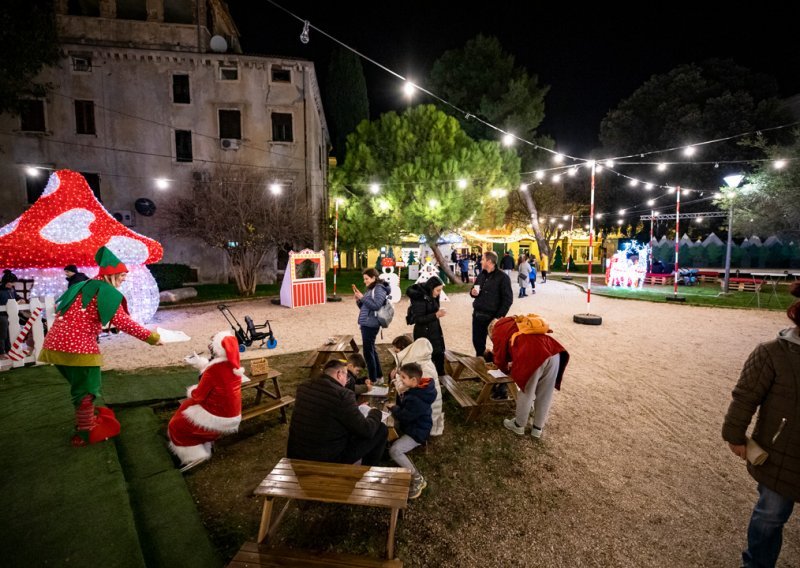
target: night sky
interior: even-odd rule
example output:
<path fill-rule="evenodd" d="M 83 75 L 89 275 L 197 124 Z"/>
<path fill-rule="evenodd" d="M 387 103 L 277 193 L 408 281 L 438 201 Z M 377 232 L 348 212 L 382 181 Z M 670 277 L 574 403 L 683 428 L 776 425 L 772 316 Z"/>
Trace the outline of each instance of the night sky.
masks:
<path fill-rule="evenodd" d="M 462 47 L 466 41 L 479 33 L 497 36 L 506 50 L 543 83 L 551 86 L 545 105 L 546 118 L 539 130 L 556 138 L 559 150 L 583 156 L 599 144 L 597 137 L 601 118 L 652 75 L 664 73 L 680 64 L 712 58 L 731 58 L 738 64 L 776 77 L 783 97 L 800 93 L 800 38 L 788 3 L 764 2 L 749 4 L 747 11 L 733 9 L 730 3 L 700 2 L 685 5 L 677 3 L 643 3 L 638 10 L 627 4 L 609 4 L 587 9 L 570 2 L 492 2 L 473 9 L 462 2 L 323 2 L 279 0 L 279 4 L 369 57 L 422 85 L 434 61 L 446 50 Z M 303 24 L 265 1 L 228 0 L 246 53 L 299 56 L 315 61 L 320 82 L 324 82 L 327 60 L 335 43 L 313 30 L 307 46 L 298 41 Z M 363 60 L 373 118 L 382 112 L 407 106 L 397 79 Z"/>

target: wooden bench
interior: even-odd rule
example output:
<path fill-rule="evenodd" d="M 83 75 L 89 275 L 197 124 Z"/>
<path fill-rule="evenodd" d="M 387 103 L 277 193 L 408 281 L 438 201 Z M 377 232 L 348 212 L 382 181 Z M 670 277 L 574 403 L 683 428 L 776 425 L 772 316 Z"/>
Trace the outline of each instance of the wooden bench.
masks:
<path fill-rule="evenodd" d="M 707 282 L 713 282 L 719 280 L 719 273 L 716 271 L 705 271 L 701 270 L 697 272 L 697 277 L 699 281 L 704 283 Z"/>
<path fill-rule="evenodd" d="M 483 363 L 483 359 L 447 350 L 445 352 L 445 370 L 455 381 L 464 380 L 471 380 L 479 378 L 479 373 L 473 369 L 474 367 Z"/>
<path fill-rule="evenodd" d="M 255 495 L 265 498 L 257 541 L 261 545 L 274 536 L 283 517 L 294 500 L 301 500 L 387 508 L 391 510 L 387 544 L 387 560 L 394 560 L 394 541 L 399 511 L 406 508 L 412 473 L 403 468 L 376 467 L 297 460 L 282 458 L 269 474 L 254 491 Z M 272 509 L 275 498 L 286 498 L 288 501 L 272 523 Z M 242 566 L 233 562 L 242 562 L 240 554 L 252 554 L 252 545 L 247 545 L 251 552 L 240 550 L 230 566 Z M 354 564 L 354 566 L 402 566 L 402 562 L 396 559 L 394 564 Z M 317 555 L 327 559 L 329 555 Z M 339 566 L 343 564 L 322 564 Z"/>
<path fill-rule="evenodd" d="M 759 280 L 752 278 L 729 278 L 729 290 L 741 291 L 759 292 L 764 282 L 763 280 Z M 724 288 L 724 280 L 720 280 L 720 286 Z"/>
<path fill-rule="evenodd" d="M 476 404 L 475 400 L 470 397 L 458 384 L 450 375 L 441 375 L 439 378 L 442 386 L 444 386 L 462 408 L 467 407 L 474 407 Z"/>
<path fill-rule="evenodd" d="M 339 335 L 332 337 L 333 343 L 327 343 L 318 348 L 315 353 L 311 353 L 301 365 L 301 367 L 310 367 L 313 375 L 320 372 L 329 359 L 339 359 L 346 360 L 347 356 L 352 353 L 357 353 L 359 349 L 352 335 Z"/>
<path fill-rule="evenodd" d="M 457 376 L 442 375 L 439 380 L 462 408 L 471 408 L 466 421 L 476 420 L 486 408 L 500 404 L 515 403 L 518 390 L 516 385 L 509 376 L 495 377 L 489 373 L 484 360 L 478 357 L 474 357 L 452 353 L 451 356 L 456 358 L 456 362 L 452 365 Z M 477 380 L 483 384 L 476 400 L 474 399 L 458 384 L 466 380 Z M 504 384 L 508 385 L 509 398 L 502 400 L 492 400 L 491 395 L 495 385 Z"/>
<path fill-rule="evenodd" d="M 653 285 L 665 285 L 672 282 L 673 278 L 672 274 L 659 274 L 647 273 L 645 276 L 645 283 Z"/>
<path fill-rule="evenodd" d="M 272 549 L 249 540 L 242 547 L 228 565 L 228 568 L 253 568 L 257 567 L 274 568 L 311 568 L 315 567 L 350 568 L 401 568 L 403 564 L 401 560 L 390 560 L 376 559 L 347 554 L 323 553 L 288 549 L 284 547 Z"/>
<path fill-rule="evenodd" d="M 294 403 L 295 398 L 291 396 L 285 396 L 281 394 L 280 387 L 278 380 L 282 373 L 275 369 L 269 368 L 267 373 L 258 375 L 249 375 L 250 381 L 242 384 L 242 391 L 249 389 L 256 389 L 255 401 L 253 405 L 242 409 L 242 421 L 247 420 L 275 410 L 280 410 L 281 414 L 281 421 L 287 424 L 286 406 Z M 268 380 L 272 380 L 274 391 L 267 390 L 266 383 Z M 256 364 L 260 360 L 255 360 L 251 362 L 251 372 L 255 361 Z M 264 395 L 269 399 L 267 402 L 261 402 Z"/>

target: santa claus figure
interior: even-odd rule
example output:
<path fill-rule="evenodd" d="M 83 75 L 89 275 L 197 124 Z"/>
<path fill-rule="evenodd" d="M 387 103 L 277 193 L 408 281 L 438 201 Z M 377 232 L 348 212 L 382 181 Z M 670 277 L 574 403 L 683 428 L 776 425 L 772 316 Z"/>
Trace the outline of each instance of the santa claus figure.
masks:
<path fill-rule="evenodd" d="M 224 434 L 236 432 L 241 421 L 241 383 L 249 380 L 244 374 L 244 370 L 240 365 L 240 355 L 238 342 L 230 331 L 223 331 L 214 336 L 208 349 L 213 357 L 210 361 L 196 355 L 185 360 L 201 371 L 199 384 L 191 386 L 187 391 L 188 399 L 184 400 L 168 425 L 169 445 L 171 450 L 180 460 L 185 470 L 210 458 L 213 442 Z"/>

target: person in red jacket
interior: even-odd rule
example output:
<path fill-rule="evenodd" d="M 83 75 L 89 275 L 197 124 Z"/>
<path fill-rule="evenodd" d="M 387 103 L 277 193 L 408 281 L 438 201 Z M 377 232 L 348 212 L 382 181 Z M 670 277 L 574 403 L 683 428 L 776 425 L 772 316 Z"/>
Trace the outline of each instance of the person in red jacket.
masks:
<path fill-rule="evenodd" d="M 59 372 L 71 384 L 71 397 L 76 410 L 76 429 L 71 441 L 76 447 L 99 442 L 119 434 L 120 426 L 112 410 L 106 407 L 98 407 L 96 416 L 94 400 L 101 396 L 102 375 L 100 370 L 102 359 L 97 339 L 103 326 L 110 323 L 120 330 L 152 345 L 161 345 L 160 336 L 135 322 L 128 313 L 126 300 L 118 289 L 124 281 L 128 271 L 126 266 L 107 247 L 101 247 L 95 256 L 99 269 L 98 278 L 74 284 L 57 300 L 57 316 L 45 339 L 38 361 L 54 364 Z"/>
<path fill-rule="evenodd" d="M 494 321 L 490 331 L 493 344 L 493 361 L 497 367 L 512 378 L 521 391 L 517 397 L 515 418 L 503 420 L 503 424 L 506 428 L 519 435 L 524 435 L 529 416 L 533 407 L 533 422 L 531 433 L 533 438 L 540 439 L 548 417 L 554 389 L 560 389 L 562 377 L 569 360 L 569 355 L 565 348 L 548 334 L 551 330 L 544 319 L 534 314 L 524 316 L 505 317 Z"/>
<path fill-rule="evenodd" d="M 192 467 L 210 458 L 213 442 L 226 433 L 237 432 L 241 419 L 241 384 L 248 381 L 240 364 L 239 343 L 231 331 L 224 331 L 216 334 L 208 348 L 213 358 L 209 361 L 200 357 L 187 358 L 187 362 L 198 367 L 201 372 L 199 384 L 187 388 L 188 399 L 184 400 L 170 421 L 168 427 L 169 447 L 185 467 Z"/>

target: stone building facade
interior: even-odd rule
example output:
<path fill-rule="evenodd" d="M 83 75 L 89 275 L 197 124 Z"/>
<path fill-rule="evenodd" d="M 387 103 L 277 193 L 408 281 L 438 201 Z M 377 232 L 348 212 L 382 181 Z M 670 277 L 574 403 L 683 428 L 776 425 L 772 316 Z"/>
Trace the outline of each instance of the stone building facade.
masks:
<path fill-rule="evenodd" d="M 37 80 L 50 83 L 54 87 L 44 99 L 27 101 L 20 115 L 0 115 L 0 201 L 0 227 L 14 219 L 38 197 L 51 170 L 67 168 L 83 172 L 104 206 L 136 231 L 161 241 L 165 250 L 164 262 L 177 262 L 196 267 L 200 281 L 221 282 L 229 277 L 224 253 L 199 243 L 167 237 L 158 210 L 173 197 L 214 176 L 216 170 L 232 166 L 263 171 L 269 183 L 278 183 L 301 200 L 300 214 L 305 214 L 314 230 L 314 241 L 293 244 L 321 249 L 324 245 L 324 218 L 327 211 L 327 151 L 329 139 L 313 62 L 291 58 L 242 55 L 237 30 L 224 2 L 217 0 L 57 0 L 56 5 L 59 40 L 64 57 L 59 66 L 45 70 Z M 275 277 L 278 251 L 265 261 L 262 282 Z M 136 202 L 143 198 L 155 203 L 155 213 L 149 216 L 137 211 Z"/>

